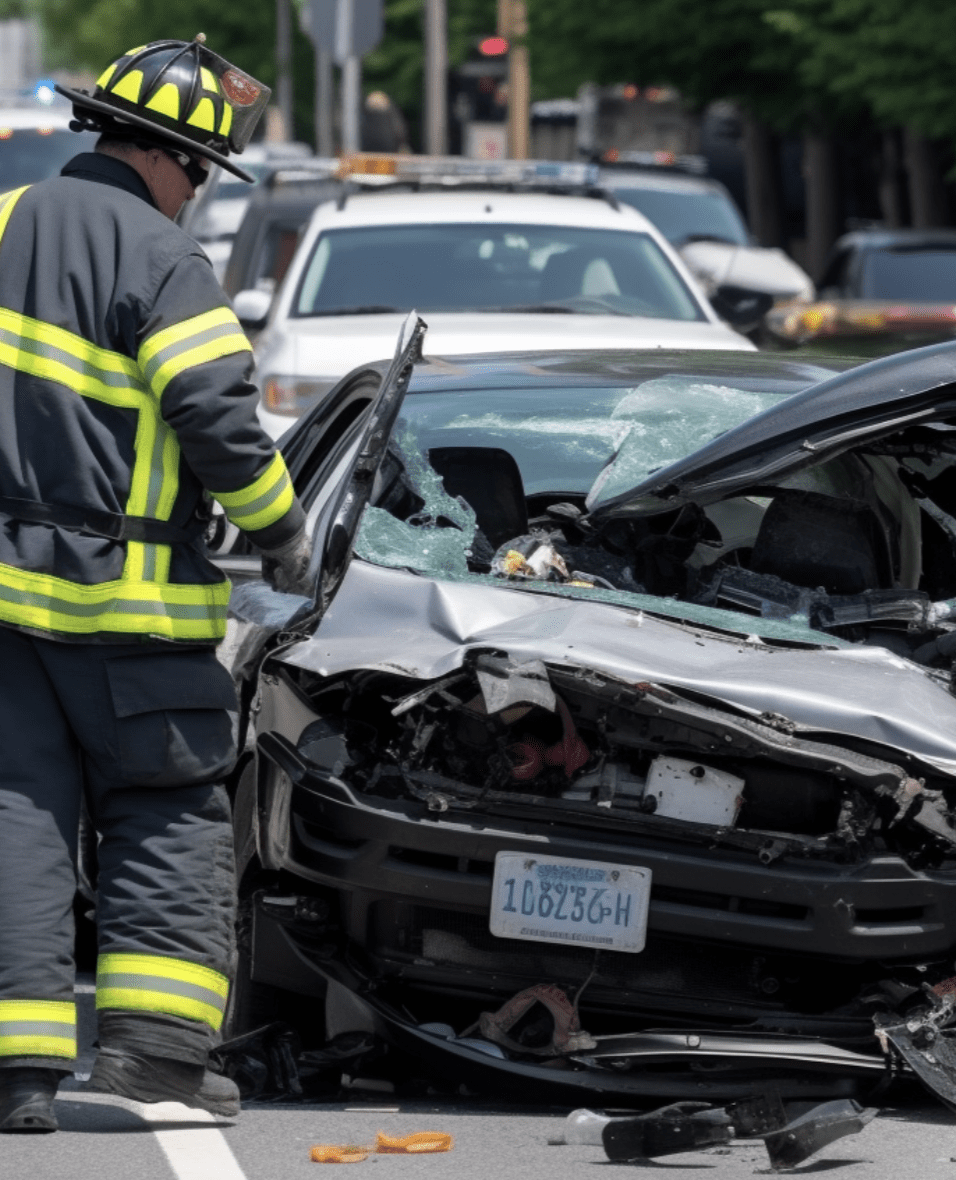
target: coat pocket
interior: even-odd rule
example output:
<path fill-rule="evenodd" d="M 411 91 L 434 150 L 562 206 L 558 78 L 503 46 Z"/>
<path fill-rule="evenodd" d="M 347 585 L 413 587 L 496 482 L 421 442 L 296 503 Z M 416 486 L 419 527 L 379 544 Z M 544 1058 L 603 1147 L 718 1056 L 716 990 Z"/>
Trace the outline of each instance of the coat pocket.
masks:
<path fill-rule="evenodd" d="M 235 725 L 237 714 L 237 697 L 232 679 L 211 651 L 171 651 L 106 659 L 106 668 L 116 722 L 116 754 L 119 778 L 129 787 L 174 787 L 219 781 L 231 770 L 236 758 Z"/>

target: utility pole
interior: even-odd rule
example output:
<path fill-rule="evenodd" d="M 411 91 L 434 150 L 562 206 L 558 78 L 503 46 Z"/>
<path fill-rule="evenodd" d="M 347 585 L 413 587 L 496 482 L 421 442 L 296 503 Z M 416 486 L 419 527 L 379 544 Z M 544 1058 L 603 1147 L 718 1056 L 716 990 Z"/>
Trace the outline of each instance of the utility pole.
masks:
<path fill-rule="evenodd" d="M 509 156 L 513 159 L 527 159 L 529 151 L 530 123 L 530 76 L 528 50 L 523 41 L 528 31 L 527 12 L 525 0 L 498 0 L 498 34 L 509 42 L 508 105 L 508 132 Z"/>
<path fill-rule="evenodd" d="M 293 126 L 292 48 L 292 40 L 290 0 L 276 0 L 276 36 L 277 100 L 283 126 L 283 136 L 287 141 L 294 139 Z"/>
<path fill-rule="evenodd" d="M 333 107 L 334 103 L 333 82 L 333 66 L 331 50 L 320 48 L 316 50 L 315 68 L 316 74 L 315 101 L 316 152 L 320 156 L 330 157 L 334 154 L 333 137 Z"/>
<path fill-rule="evenodd" d="M 354 49 L 354 0 L 338 0 L 338 7 L 336 31 L 336 57 L 341 67 L 342 152 L 346 153 L 357 152 L 360 148 L 361 86 L 361 62 Z"/>
<path fill-rule="evenodd" d="M 447 21 L 446 0 L 425 0 L 425 130 L 426 152 L 433 155 L 446 155 L 448 150 L 447 133 Z"/>

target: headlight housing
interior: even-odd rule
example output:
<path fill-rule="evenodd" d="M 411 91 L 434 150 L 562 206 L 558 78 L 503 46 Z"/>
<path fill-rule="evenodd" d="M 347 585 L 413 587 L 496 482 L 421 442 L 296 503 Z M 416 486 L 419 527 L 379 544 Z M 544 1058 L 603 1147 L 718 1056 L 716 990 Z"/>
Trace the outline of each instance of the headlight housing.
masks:
<path fill-rule="evenodd" d="M 293 417 L 300 416 L 319 402 L 337 384 L 339 377 L 317 377 L 306 379 L 287 375 L 275 374 L 266 378 L 262 385 L 262 407 L 271 413 Z"/>

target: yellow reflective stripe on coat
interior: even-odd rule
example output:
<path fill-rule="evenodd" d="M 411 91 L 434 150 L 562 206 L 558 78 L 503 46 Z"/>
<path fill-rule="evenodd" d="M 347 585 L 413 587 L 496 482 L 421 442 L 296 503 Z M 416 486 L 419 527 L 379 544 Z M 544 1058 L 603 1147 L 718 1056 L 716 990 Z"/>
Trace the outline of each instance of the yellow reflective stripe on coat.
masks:
<path fill-rule="evenodd" d="M 147 390 L 136 362 L 118 353 L 97 346 L 69 331 L 4 308 L 0 308 L 0 363 L 19 372 L 56 382 L 76 393 L 123 408 L 140 410 L 148 401 Z"/>
<path fill-rule="evenodd" d="M 0 1000 L 0 1057 L 37 1057 L 74 1058 L 77 1052 L 76 1031 L 76 1010 L 74 1002 L 39 1000 Z"/>
<path fill-rule="evenodd" d="M 217 1031 L 221 1028 L 229 987 L 228 977 L 211 969 L 183 960 L 151 955 L 126 953 L 101 954 L 98 960 L 96 991 L 96 1008 L 156 1012 L 204 1022 Z"/>
<path fill-rule="evenodd" d="M 2 237 L 8 221 L 17 202 L 30 186 L 24 186 L 20 188 L 0 195 L 0 239 Z"/>
<path fill-rule="evenodd" d="M 85 585 L 0 563 L 0 621 L 52 631 L 83 635 L 104 631 L 155 635 L 171 639 L 221 639 L 225 635 L 230 586 L 228 581 L 201 585 L 136 581 L 128 579 Z"/>
<path fill-rule="evenodd" d="M 143 376 L 157 398 L 161 397 L 168 383 L 187 369 L 233 354 L 246 351 L 251 352 L 251 347 L 234 313 L 228 308 L 218 308 L 156 332 L 143 343 L 138 354 L 138 360 Z"/>
<path fill-rule="evenodd" d="M 253 531 L 265 528 L 279 520 L 288 512 L 294 501 L 293 486 L 282 456 L 278 452 L 262 474 L 252 483 L 237 491 L 226 493 L 212 492 L 213 496 L 221 504 L 230 520 L 244 530 Z"/>

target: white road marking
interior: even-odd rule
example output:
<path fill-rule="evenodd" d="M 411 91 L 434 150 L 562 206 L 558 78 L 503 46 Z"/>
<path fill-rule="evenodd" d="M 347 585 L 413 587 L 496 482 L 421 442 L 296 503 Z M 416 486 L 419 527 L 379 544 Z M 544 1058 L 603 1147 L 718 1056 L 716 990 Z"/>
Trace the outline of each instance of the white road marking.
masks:
<path fill-rule="evenodd" d="M 66 1092 L 61 1095 L 64 1100 L 117 1105 L 132 1112 L 153 1126 L 153 1133 L 177 1180 L 247 1180 L 225 1138 L 217 1128 L 217 1117 L 205 1111 L 188 1108 L 177 1102 L 143 1104 L 114 1095 L 96 1093 Z"/>

